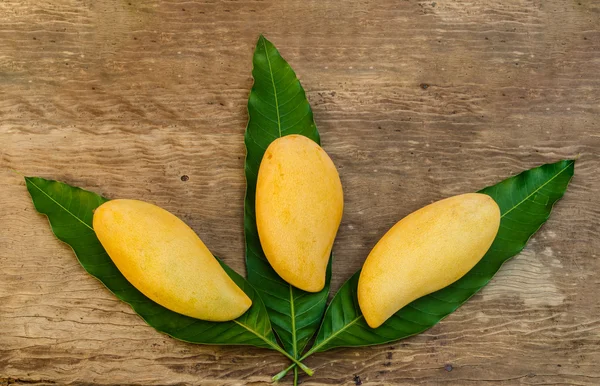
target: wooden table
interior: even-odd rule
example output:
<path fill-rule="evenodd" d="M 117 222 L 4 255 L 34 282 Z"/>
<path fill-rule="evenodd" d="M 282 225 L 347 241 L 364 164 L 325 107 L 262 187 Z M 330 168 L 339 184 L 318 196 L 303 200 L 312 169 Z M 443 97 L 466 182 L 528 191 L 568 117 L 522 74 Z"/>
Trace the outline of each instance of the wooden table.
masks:
<path fill-rule="evenodd" d="M 530 167 L 580 155 L 569 191 L 523 253 L 507 264 L 486 288 L 446 320 L 421 335 L 393 344 L 357 349 L 337 349 L 306 360 L 317 373 L 304 384 L 353 384 L 357 374 L 365 385 L 402 384 L 508 385 L 513 384 L 600 385 L 600 198 L 600 4 L 597 0 L 349 1 L 276 1 L 6 0 L 0 3 L 0 288 L 0 384 L 147 385 L 263 385 L 288 362 L 276 352 L 255 348 L 202 346 L 182 343 L 154 331 L 80 267 L 70 248 L 53 238 L 45 218 L 34 211 L 22 178 L 9 169 L 70 183 L 112 197 L 136 198 L 154 202 L 179 215 L 199 233 L 208 247 L 239 272 L 244 272 L 243 199 L 245 186 L 243 141 L 253 48 L 260 33 L 265 33 L 295 69 L 312 104 L 324 147 L 338 166 L 345 189 L 346 207 L 335 249 L 333 291 L 357 269 L 380 236 L 402 216 L 436 199 L 479 189 Z"/>

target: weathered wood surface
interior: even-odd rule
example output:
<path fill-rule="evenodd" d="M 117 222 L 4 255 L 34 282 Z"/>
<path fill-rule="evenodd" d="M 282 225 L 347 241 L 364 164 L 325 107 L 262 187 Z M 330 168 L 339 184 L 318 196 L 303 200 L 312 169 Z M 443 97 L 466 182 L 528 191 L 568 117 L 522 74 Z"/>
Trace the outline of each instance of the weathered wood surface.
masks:
<path fill-rule="evenodd" d="M 236 270 L 244 272 L 242 209 L 244 191 L 243 144 L 253 45 L 263 31 L 294 67 L 306 89 L 327 151 L 338 165 L 345 189 L 346 207 L 335 251 L 333 291 L 359 267 L 372 246 L 395 221 L 421 206 L 446 196 L 479 189 L 532 166 L 580 155 L 570 190 L 524 252 L 504 267 L 491 284 L 454 314 L 426 333 L 398 343 L 359 349 L 338 349 L 306 360 L 317 372 L 306 384 L 354 384 L 355 373 L 368 385 L 397 384 L 562 384 L 595 385 L 600 384 L 600 198 L 600 3 L 594 0 L 352 1 L 281 1 L 3 0 L 0 4 L 0 318 L 0 384 L 179 385 L 264 384 L 288 362 L 273 351 L 252 348 L 197 346 L 176 341 L 154 331 L 80 267 L 70 249 L 53 238 L 45 218 L 34 211 L 22 179 L 8 169 L 64 181 L 110 196 L 150 200 L 183 217 L 202 237 L 206 244 Z"/>

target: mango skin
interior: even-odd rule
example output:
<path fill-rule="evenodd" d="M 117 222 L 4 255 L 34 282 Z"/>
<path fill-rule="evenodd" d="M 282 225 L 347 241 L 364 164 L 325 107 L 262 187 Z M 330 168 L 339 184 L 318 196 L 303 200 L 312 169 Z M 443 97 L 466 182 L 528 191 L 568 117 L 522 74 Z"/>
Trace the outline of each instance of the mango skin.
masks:
<path fill-rule="evenodd" d="M 399 310 L 416 299 L 441 289 L 458 280 L 474 267 L 489 249 L 499 229 L 501 215 L 499 207 L 491 197 L 483 194 L 469 193 L 448 198 L 426 206 L 412 213 L 394 225 L 375 246 L 367 258 L 360 274 L 357 293 L 360 308 L 369 326 L 373 328 L 378 327 Z"/>
<path fill-rule="evenodd" d="M 335 165 L 323 149 L 309 138 L 299 135 L 289 135 L 275 140 L 268 147 L 261 162 L 257 181 L 255 205 L 257 226 L 260 240 L 265 256 L 278 275 L 293 286 L 308 292 L 317 292 L 323 289 L 325 284 L 326 270 L 334 240 L 341 221 L 343 210 L 343 194 L 341 182 Z"/>
<path fill-rule="evenodd" d="M 119 270 L 131 284 L 149 298 L 172 311 L 198 319 L 218 322 L 236 319 L 248 310 L 252 302 L 244 292 L 235 284 L 194 231 L 176 216 L 157 206 L 137 200 L 118 199 L 106 202 L 95 210 L 93 218 L 93 226 L 99 240 Z"/>

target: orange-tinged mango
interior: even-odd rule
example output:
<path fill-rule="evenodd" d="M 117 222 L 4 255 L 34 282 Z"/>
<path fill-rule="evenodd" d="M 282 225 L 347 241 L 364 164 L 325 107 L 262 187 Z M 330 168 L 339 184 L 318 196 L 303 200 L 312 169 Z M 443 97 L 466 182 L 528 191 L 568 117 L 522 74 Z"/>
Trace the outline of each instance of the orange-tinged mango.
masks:
<path fill-rule="evenodd" d="M 471 193 L 452 197 L 433 203 L 414 212 L 395 224 L 374 247 L 363 265 L 358 284 L 358 300 L 360 308 L 369 326 L 373 328 L 378 327 L 399 310 L 414 300 L 443 288 L 458 280 L 476 265 L 489 249 L 498 232 L 500 221 L 500 209 L 492 198 L 484 194 Z"/>
<path fill-rule="evenodd" d="M 258 174 L 256 193 L 256 219 L 259 236 L 264 253 L 271 265 L 280 277 L 297 288 L 310 292 L 318 292 L 324 288 L 327 264 L 337 231 L 341 221 L 343 210 L 343 194 L 341 182 L 335 166 L 327 154 L 317 143 L 306 137 L 299 135 L 289 135 L 275 140 L 268 147 L 263 157 Z"/>
<path fill-rule="evenodd" d="M 99 240 L 117 267 L 129 282 L 146 296 L 157 303 L 175 312 L 199 319 L 211 321 L 228 321 L 240 316 L 253 304 L 247 295 L 235 284 L 194 231 L 176 216 L 161 208 L 152 204 L 135 200 L 118 199 L 106 202 L 96 209 L 93 218 L 93 226 Z"/>

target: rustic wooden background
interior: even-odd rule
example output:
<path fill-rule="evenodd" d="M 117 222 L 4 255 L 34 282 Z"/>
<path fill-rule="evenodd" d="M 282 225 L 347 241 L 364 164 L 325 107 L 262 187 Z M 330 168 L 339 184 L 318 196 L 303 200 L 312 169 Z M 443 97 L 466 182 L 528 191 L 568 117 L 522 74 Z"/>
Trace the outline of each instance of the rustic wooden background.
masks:
<path fill-rule="evenodd" d="M 175 341 L 153 330 L 80 267 L 70 249 L 52 236 L 45 218 L 35 212 L 21 177 L 9 169 L 70 183 L 112 197 L 137 198 L 157 203 L 185 219 L 213 251 L 239 272 L 244 272 L 244 244 L 242 232 L 244 133 L 254 43 L 263 32 L 293 66 L 307 91 L 326 150 L 338 166 L 345 189 L 346 207 L 335 249 L 333 291 L 356 270 L 381 235 L 401 217 L 430 202 L 453 194 L 473 191 L 534 166 L 580 155 L 572 185 L 549 219 L 522 254 L 506 265 L 487 288 L 447 319 L 424 334 L 393 344 L 357 349 L 338 349 L 306 360 L 317 372 L 305 384 L 355 384 L 358 375 L 365 385 L 401 384 L 510 385 L 515 384 L 600 385 L 600 176 L 600 3 L 596 0 L 403 0 L 206 1 L 192 0 L 2 0 L 0 12 L 0 384 L 137 385 L 263 385 L 288 362 L 274 352 L 255 348 L 200 346 Z"/>

